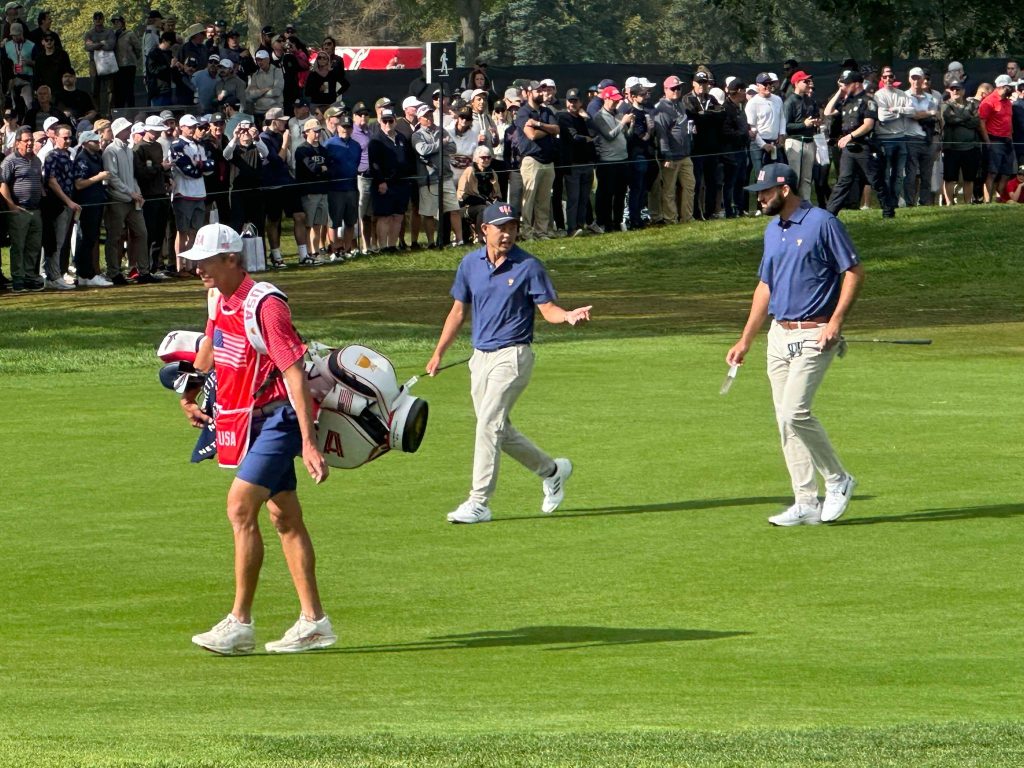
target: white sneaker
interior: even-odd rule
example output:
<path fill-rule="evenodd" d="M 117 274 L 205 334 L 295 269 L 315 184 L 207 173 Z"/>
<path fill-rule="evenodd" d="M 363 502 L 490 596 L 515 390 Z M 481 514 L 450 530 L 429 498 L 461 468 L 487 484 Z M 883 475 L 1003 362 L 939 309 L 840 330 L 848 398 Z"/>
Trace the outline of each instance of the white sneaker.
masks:
<path fill-rule="evenodd" d="M 78 285 L 80 286 L 104 288 L 112 286 L 114 283 L 101 274 L 98 274 L 92 278 L 77 278 Z"/>
<path fill-rule="evenodd" d="M 490 509 L 485 505 L 478 502 L 468 500 L 460 504 L 457 509 L 447 515 L 447 521 L 451 523 L 466 524 L 489 522 L 492 518 Z"/>
<path fill-rule="evenodd" d="M 322 266 L 326 262 L 317 255 L 313 254 L 302 258 L 299 262 L 300 266 Z"/>
<path fill-rule="evenodd" d="M 266 651 L 270 653 L 294 653 L 327 648 L 337 642 L 337 637 L 333 630 L 330 620 L 326 615 L 317 621 L 311 621 L 300 614 L 299 618 L 280 640 L 269 642 L 265 644 Z"/>
<path fill-rule="evenodd" d="M 811 505 L 794 504 L 783 512 L 767 519 L 772 526 L 788 527 L 802 525 L 815 525 L 820 524 L 822 520 L 820 510 L 817 504 Z"/>
<path fill-rule="evenodd" d="M 573 464 L 566 458 L 555 458 L 554 462 L 556 466 L 556 471 L 552 476 L 543 479 L 542 485 L 544 496 L 541 509 L 543 513 L 549 514 L 555 511 L 564 499 L 565 484 L 573 472 Z"/>
<path fill-rule="evenodd" d="M 207 632 L 192 637 L 192 642 L 198 646 L 215 653 L 222 655 L 237 655 L 251 653 L 254 649 L 254 626 L 252 622 L 245 624 L 241 622 L 232 614 L 228 614 L 224 619 Z"/>
<path fill-rule="evenodd" d="M 826 486 L 826 492 L 821 513 L 821 522 L 831 522 L 840 518 L 847 509 L 857 483 L 856 479 L 848 473 L 846 478 L 837 484 Z"/>

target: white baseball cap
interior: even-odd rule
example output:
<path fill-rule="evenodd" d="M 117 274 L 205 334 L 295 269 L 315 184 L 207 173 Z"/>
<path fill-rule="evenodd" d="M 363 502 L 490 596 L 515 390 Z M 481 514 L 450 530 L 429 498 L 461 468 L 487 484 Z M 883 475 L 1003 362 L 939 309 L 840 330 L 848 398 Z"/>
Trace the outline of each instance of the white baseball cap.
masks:
<path fill-rule="evenodd" d="M 258 49 L 254 55 L 254 59 L 270 59 L 270 53 L 265 49 Z"/>
<path fill-rule="evenodd" d="M 243 245 L 241 235 L 231 228 L 223 224 L 214 223 L 203 226 L 198 230 L 192 248 L 179 254 L 180 258 L 192 261 L 200 261 L 223 253 L 240 253 Z"/>
<path fill-rule="evenodd" d="M 550 78 L 546 78 L 540 81 L 540 87 L 548 88 L 557 88 L 554 80 Z"/>
<path fill-rule="evenodd" d="M 132 133 L 133 135 L 145 133 L 147 129 L 146 125 L 142 122 L 135 122 L 132 127 Z"/>
<path fill-rule="evenodd" d="M 1004 74 L 999 76 L 995 79 L 995 86 L 998 87 L 1010 86 L 1014 85 L 1014 82 L 1008 75 Z"/>
<path fill-rule="evenodd" d="M 182 127 L 193 127 L 198 126 L 200 122 L 197 117 L 191 114 L 184 114 L 179 121 L 179 125 Z"/>
<path fill-rule="evenodd" d="M 46 119 L 43 124 L 43 130 L 49 130 L 51 127 L 59 122 L 59 118 L 51 116 Z"/>
<path fill-rule="evenodd" d="M 914 67 L 909 70 L 908 76 L 912 78 L 915 77 L 919 77 L 924 78 L 925 74 L 923 69 L 919 67 Z"/>
<path fill-rule="evenodd" d="M 414 96 L 410 96 L 403 99 L 402 106 L 403 110 L 412 107 L 417 107 L 422 103 Z"/>

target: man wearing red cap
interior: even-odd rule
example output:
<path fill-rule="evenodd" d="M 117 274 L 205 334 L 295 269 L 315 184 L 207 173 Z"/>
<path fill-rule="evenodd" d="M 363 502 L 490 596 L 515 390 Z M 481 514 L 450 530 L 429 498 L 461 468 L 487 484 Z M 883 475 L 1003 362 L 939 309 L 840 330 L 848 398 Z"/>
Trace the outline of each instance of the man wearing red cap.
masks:
<path fill-rule="evenodd" d="M 677 76 L 672 75 L 663 80 L 664 96 L 656 105 L 654 117 L 657 155 L 659 159 L 661 178 L 661 211 L 665 222 L 669 224 L 690 222 L 693 218 L 695 179 L 691 157 L 691 123 L 682 102 L 683 83 Z M 677 195 L 681 205 L 677 206 Z"/>
<path fill-rule="evenodd" d="M 805 200 L 810 200 L 811 196 L 815 155 L 814 137 L 818 130 L 821 122 L 818 106 L 808 94 L 808 90 L 813 83 L 811 76 L 801 69 L 790 77 L 791 91 L 784 103 L 784 118 L 786 129 L 785 151 L 789 163 L 797 173 L 800 197 Z"/>

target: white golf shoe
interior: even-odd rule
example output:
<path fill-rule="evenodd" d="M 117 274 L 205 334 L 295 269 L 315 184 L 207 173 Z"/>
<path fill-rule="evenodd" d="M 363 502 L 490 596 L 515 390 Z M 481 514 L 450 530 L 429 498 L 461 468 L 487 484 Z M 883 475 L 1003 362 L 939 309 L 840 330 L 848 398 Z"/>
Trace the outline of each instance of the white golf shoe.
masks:
<path fill-rule="evenodd" d="M 827 485 L 824 501 L 822 506 L 821 517 L 821 522 L 832 522 L 840 518 L 847 509 L 857 483 L 856 479 L 848 473 L 842 481 L 834 485 Z"/>
<path fill-rule="evenodd" d="M 543 479 L 542 485 L 544 496 L 541 509 L 543 513 L 549 514 L 555 511 L 564 500 L 565 484 L 573 472 L 573 466 L 570 460 L 566 458 L 555 458 L 554 462 L 556 466 L 556 471 L 552 476 Z"/>
<path fill-rule="evenodd" d="M 192 637 L 192 642 L 198 646 L 217 654 L 224 655 L 239 655 L 251 653 L 254 649 L 254 624 L 251 622 L 247 624 L 240 622 L 233 614 L 229 614 L 210 630 Z"/>
<path fill-rule="evenodd" d="M 280 640 L 269 642 L 265 644 L 266 651 L 270 653 L 296 653 L 327 648 L 336 643 L 337 637 L 333 630 L 330 620 L 326 615 L 317 621 L 312 621 L 300 614 L 299 618 Z"/>
<path fill-rule="evenodd" d="M 816 525 L 821 523 L 822 519 L 819 505 L 794 504 L 781 513 L 768 518 L 769 523 L 774 526 L 787 527 L 802 525 Z"/>
<path fill-rule="evenodd" d="M 447 515 L 447 522 L 457 524 L 468 524 L 489 522 L 492 518 L 491 512 L 488 506 L 468 499 L 452 512 Z"/>

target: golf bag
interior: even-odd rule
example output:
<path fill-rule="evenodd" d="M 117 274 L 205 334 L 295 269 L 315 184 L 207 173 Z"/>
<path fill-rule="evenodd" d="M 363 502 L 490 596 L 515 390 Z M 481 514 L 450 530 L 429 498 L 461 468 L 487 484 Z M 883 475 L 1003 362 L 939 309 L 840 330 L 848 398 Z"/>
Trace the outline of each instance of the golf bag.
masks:
<path fill-rule="evenodd" d="M 339 349 L 332 349 L 314 342 L 310 346 L 304 365 L 307 382 L 318 411 L 316 415 L 317 444 L 329 466 L 348 469 L 361 466 L 393 450 L 411 454 L 419 448 L 425 433 L 429 410 L 427 402 L 410 394 L 412 380 L 399 387 L 392 362 L 378 352 L 365 346 L 353 345 Z M 163 386 L 181 393 L 202 384 L 203 390 L 200 406 L 210 417 L 214 415 L 216 392 L 215 374 L 196 373 L 193 364 L 205 334 L 197 332 L 175 331 L 168 334 L 160 344 L 157 354 L 166 364 L 159 373 Z M 203 430 L 193 454 L 193 462 L 216 456 L 212 426 Z"/>

